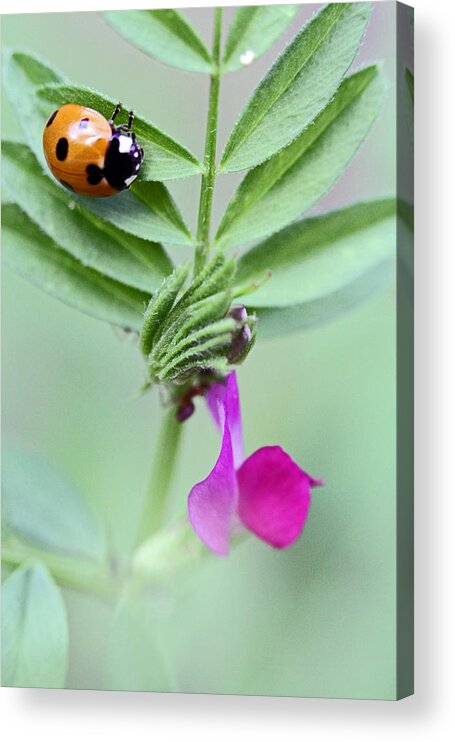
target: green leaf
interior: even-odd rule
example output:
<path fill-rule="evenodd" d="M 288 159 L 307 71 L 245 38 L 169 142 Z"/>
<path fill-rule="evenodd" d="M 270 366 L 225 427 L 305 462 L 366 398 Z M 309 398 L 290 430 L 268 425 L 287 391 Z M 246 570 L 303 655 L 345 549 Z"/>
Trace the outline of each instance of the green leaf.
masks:
<path fill-rule="evenodd" d="M 16 204 L 56 243 L 84 265 L 114 279 L 150 293 L 159 285 L 162 279 L 172 268 L 169 259 L 160 245 L 129 235 L 102 221 L 50 180 L 42 171 L 38 163 L 26 146 L 18 143 L 4 142 L 3 147 L 2 181 L 5 201 Z"/>
<path fill-rule="evenodd" d="M 222 239 L 225 246 L 237 245 L 263 237 L 285 226 L 316 203 L 334 184 L 344 171 L 368 133 L 379 112 L 385 93 L 384 79 L 375 65 L 364 69 L 345 79 L 333 99 L 317 118 L 294 142 L 266 162 L 250 171 L 243 180 L 229 205 L 218 230 L 217 239 Z"/>
<path fill-rule="evenodd" d="M 2 685 L 12 687 L 60 688 L 65 686 L 68 662 L 68 627 L 65 606 L 61 593 L 43 564 L 34 563 L 15 570 L 2 585 Z"/>
<path fill-rule="evenodd" d="M 47 119 L 45 108 L 36 97 L 36 91 L 41 85 L 60 83 L 64 81 L 62 76 L 42 61 L 25 53 L 5 51 L 3 61 L 3 83 L 6 94 L 16 114 L 26 140 L 38 159 L 43 168 L 47 168 L 42 146 L 42 140 L 44 124 Z"/>
<path fill-rule="evenodd" d="M 29 544 L 50 551 L 54 551 L 64 555 L 95 560 L 100 560 L 103 554 L 103 543 L 99 529 L 82 495 L 71 482 L 45 459 L 39 455 L 14 447 L 8 447 L 3 451 L 2 472 L 2 499 L 3 513 L 11 531 L 18 537 Z"/>
<path fill-rule="evenodd" d="M 289 143 L 308 126 L 328 103 L 336 91 L 342 78 L 356 56 L 370 13 L 370 3 L 350 3 L 330 4 L 322 9 L 302 30 L 277 61 L 255 91 L 230 136 L 223 155 L 220 168 L 227 172 L 245 169 L 262 162 Z"/>
<path fill-rule="evenodd" d="M 173 226 L 173 237 L 161 237 L 158 239 L 176 244 L 193 244 L 194 240 L 180 213 L 178 208 L 168 190 L 161 182 L 145 181 L 134 183 L 131 190 L 137 198 L 146 205 L 150 212 L 155 212 L 166 224 L 168 231 Z M 148 239 L 152 239 L 149 234 Z"/>
<path fill-rule="evenodd" d="M 213 67 L 210 53 L 196 32 L 177 10 L 131 10 L 129 11 L 107 11 L 102 14 L 113 28 L 133 45 L 158 60 L 172 66 L 189 71 L 210 73 Z"/>
<path fill-rule="evenodd" d="M 161 634 L 164 630 L 163 621 L 159 622 L 155 615 L 153 604 L 149 598 L 141 599 L 130 599 L 122 603 L 115 612 L 108 635 L 103 688 L 113 690 L 168 692 L 177 690 L 171 674 L 171 664 L 165 656 L 163 649 L 164 643 Z"/>
<path fill-rule="evenodd" d="M 3 584 L 10 576 L 13 572 L 14 571 L 14 567 L 10 564 L 5 562 L 2 562 L 1 567 L 1 583 Z M 3 533 L 2 535 L 2 539 L 4 539 Z"/>
<path fill-rule="evenodd" d="M 368 299 L 385 285 L 391 274 L 391 268 L 390 261 L 385 261 L 365 274 L 351 282 L 349 282 L 336 291 L 304 303 L 282 308 L 257 308 L 250 306 L 248 311 L 255 311 L 258 317 L 258 331 L 261 339 L 281 337 L 314 327 L 329 321 L 346 312 Z"/>
<path fill-rule="evenodd" d="M 138 177 L 143 180 L 159 181 L 186 177 L 200 174 L 204 170 L 200 162 L 184 147 L 141 117 L 135 114 L 134 123 L 134 130 L 140 144 L 144 150 L 144 160 Z M 46 111 L 49 115 L 55 108 L 70 102 L 86 106 L 96 110 L 109 119 L 115 107 L 117 101 L 102 94 L 90 88 L 72 85 L 61 85 L 56 84 L 44 86 L 38 89 L 37 94 L 39 100 L 46 103 Z M 123 119 L 119 116 L 119 123 Z"/>
<path fill-rule="evenodd" d="M 228 35 L 222 68 L 223 72 L 233 71 L 251 63 L 267 51 L 285 30 L 300 9 L 299 5 L 277 5 L 275 6 L 257 6 L 241 7 L 236 10 Z"/>
<path fill-rule="evenodd" d="M 69 255 L 39 229 L 17 205 L 7 204 L 2 207 L 2 241 L 3 245 L 2 260 L 5 265 L 47 293 L 84 313 L 96 318 L 127 329 L 139 330 L 142 324 L 142 312 L 149 295 L 108 278 L 93 270 L 86 267 Z"/>
<path fill-rule="evenodd" d="M 396 200 L 391 198 L 358 204 L 323 215 L 306 219 L 287 228 L 254 247 L 239 259 L 236 281 L 240 286 L 256 281 L 267 271 L 271 271 L 272 277 L 253 294 L 243 299 L 244 304 L 255 308 L 286 307 L 306 304 L 334 294 L 376 268 L 394 255 L 396 250 Z"/>
<path fill-rule="evenodd" d="M 70 198 L 76 201 L 85 208 L 124 232 L 146 240 L 152 240 L 177 245 L 193 245 L 193 239 L 180 214 L 167 188 L 161 182 L 143 181 L 133 185 L 131 189 L 113 197 L 105 198 L 88 198 L 72 193 Z"/>

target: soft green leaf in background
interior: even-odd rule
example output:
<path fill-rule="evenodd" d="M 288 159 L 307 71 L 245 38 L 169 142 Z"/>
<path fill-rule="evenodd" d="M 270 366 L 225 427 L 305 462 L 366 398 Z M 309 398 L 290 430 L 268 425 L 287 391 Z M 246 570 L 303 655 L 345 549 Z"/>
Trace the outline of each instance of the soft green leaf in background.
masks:
<path fill-rule="evenodd" d="M 9 577 L 13 572 L 14 571 L 14 567 L 8 563 L 4 562 L 1 567 L 1 583 L 3 584 Z M 2 536 L 2 540 L 4 538 L 3 534 Z"/>
<path fill-rule="evenodd" d="M 153 614 L 152 598 L 145 597 L 141 599 L 129 599 L 120 604 L 113 618 L 108 637 L 104 679 L 104 689 L 119 689 L 137 691 L 169 692 L 178 690 L 171 678 L 170 665 L 163 654 L 163 645 L 159 632 L 159 624 Z M 157 607 L 159 607 L 159 596 L 157 596 Z"/>
<path fill-rule="evenodd" d="M 36 89 L 42 85 L 63 82 L 63 77 L 42 61 L 25 53 L 19 52 L 10 52 L 4 51 L 2 63 L 2 74 L 4 90 L 14 109 L 25 139 L 33 150 L 43 168 L 47 168 L 42 146 L 42 137 L 44 125 L 47 119 L 47 114 L 40 102 L 36 97 Z"/>
<path fill-rule="evenodd" d="M 390 261 L 385 261 L 360 277 L 347 283 L 336 291 L 302 303 L 284 307 L 256 308 L 250 302 L 249 311 L 255 311 L 259 319 L 258 330 L 262 339 L 286 336 L 312 328 L 334 319 L 350 310 L 359 304 L 370 299 L 372 295 L 384 287 L 390 278 L 391 272 Z"/>
<path fill-rule="evenodd" d="M 212 69 L 212 60 L 209 52 L 196 32 L 183 16 L 177 10 L 145 10 L 107 11 L 103 13 L 104 17 L 113 28 L 136 47 L 162 62 L 175 67 L 189 71 L 210 73 Z"/>
<path fill-rule="evenodd" d="M 82 495 L 66 477 L 55 469 L 42 456 L 14 447 L 4 447 L 2 466 L 2 502 L 3 514 L 12 532 L 22 540 L 36 547 L 66 555 L 95 560 L 101 559 L 104 547 L 100 531 Z"/>
<path fill-rule="evenodd" d="M 52 579 L 44 565 L 36 562 L 16 570 L 5 581 L 2 586 L 2 685 L 12 687 L 64 688 L 68 663 L 68 630 L 65 605 L 60 591 Z"/>
<path fill-rule="evenodd" d="M 255 246 L 240 258 L 236 278 L 240 285 L 261 278 L 267 270 L 272 272 L 271 278 L 250 296 L 244 298 L 244 303 L 258 307 L 284 307 L 311 301 L 334 292 L 370 271 L 394 255 L 396 248 L 396 200 L 391 198 L 356 205 L 323 215 L 306 219 L 294 224 Z"/>
<path fill-rule="evenodd" d="M 134 129 L 140 143 L 144 150 L 144 159 L 140 173 L 140 179 L 158 181 L 179 178 L 200 174 L 204 169 L 200 162 L 183 146 L 135 113 L 134 124 Z M 80 86 L 51 84 L 40 87 L 37 92 L 38 99 L 47 103 L 46 111 L 50 114 L 52 110 L 69 102 L 86 106 L 96 110 L 109 119 L 117 103 L 114 99 L 106 96 L 90 88 Z M 123 120 L 120 115 L 115 123 L 119 123 Z M 126 113 L 122 114 L 126 122 Z"/>
<path fill-rule="evenodd" d="M 274 65 L 253 94 L 231 134 L 223 154 L 220 169 L 226 172 L 245 169 L 261 163 L 290 142 L 308 126 L 332 98 L 344 75 L 357 54 L 371 10 L 369 3 L 351 3 L 331 4 L 325 7 L 303 28 Z"/>
<path fill-rule="evenodd" d="M 77 201 L 69 197 L 43 173 L 38 163 L 26 146 L 18 143 L 4 142 L 2 175 L 3 197 L 7 202 L 15 203 L 55 242 L 83 264 L 121 282 L 151 293 L 171 269 L 171 262 L 160 245 L 135 237 L 126 240 L 126 233 L 110 225 L 100 228 L 103 223 L 88 211 Z"/>
<path fill-rule="evenodd" d="M 261 6 L 253 6 L 241 7 L 236 10 L 227 38 L 222 66 L 222 72 L 234 71 L 255 60 L 263 54 L 279 37 L 285 30 L 300 9 L 299 5 L 279 5 Z"/>
<path fill-rule="evenodd" d="M 217 239 L 222 239 L 225 245 L 234 246 L 265 236 L 283 227 L 312 206 L 331 188 L 344 171 L 369 131 L 377 116 L 384 98 L 385 86 L 383 77 L 375 65 L 361 70 L 343 81 L 334 98 L 311 126 L 306 129 L 292 144 L 247 174 L 230 202 L 217 233 Z"/>
<path fill-rule="evenodd" d="M 150 296 L 133 288 L 113 280 L 83 265 L 63 250 L 39 229 L 17 205 L 7 204 L 2 206 L 2 260 L 5 265 L 50 295 L 90 316 L 127 329 L 139 330 L 143 320 L 142 311 Z"/>

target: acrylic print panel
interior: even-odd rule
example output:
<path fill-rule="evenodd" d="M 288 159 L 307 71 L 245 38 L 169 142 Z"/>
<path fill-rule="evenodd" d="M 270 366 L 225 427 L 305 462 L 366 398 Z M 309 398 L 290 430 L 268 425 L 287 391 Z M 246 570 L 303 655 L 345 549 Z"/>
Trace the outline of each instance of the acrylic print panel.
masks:
<path fill-rule="evenodd" d="M 6 686 L 395 699 L 412 693 L 412 102 L 412 11 L 399 3 L 359 3 L 193 9 L 13 15 L 3 17 L 3 323 L 2 682 Z"/>

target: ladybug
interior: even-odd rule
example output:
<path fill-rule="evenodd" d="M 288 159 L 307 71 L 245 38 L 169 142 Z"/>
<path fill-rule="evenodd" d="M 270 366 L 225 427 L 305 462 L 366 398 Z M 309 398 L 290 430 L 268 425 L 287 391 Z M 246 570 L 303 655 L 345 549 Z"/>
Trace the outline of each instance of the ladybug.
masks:
<path fill-rule="evenodd" d="M 121 108 L 120 102 L 116 107 L 109 121 L 100 113 L 90 108 L 75 104 L 65 104 L 52 114 L 44 127 L 43 138 L 44 153 L 51 172 L 60 183 L 68 189 L 86 196 L 105 197 L 114 195 L 128 188 L 138 175 L 144 156 L 144 150 L 137 144 L 135 134 L 131 129 L 134 116 L 132 110 L 129 114 L 128 123 L 115 126 L 114 121 Z"/>

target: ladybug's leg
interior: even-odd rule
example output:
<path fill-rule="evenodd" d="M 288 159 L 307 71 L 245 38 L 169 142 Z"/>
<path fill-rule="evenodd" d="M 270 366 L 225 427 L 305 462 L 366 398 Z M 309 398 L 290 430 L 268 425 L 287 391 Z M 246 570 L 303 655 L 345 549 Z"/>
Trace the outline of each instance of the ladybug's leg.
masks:
<path fill-rule="evenodd" d="M 120 124 L 120 125 L 116 127 L 117 131 L 123 131 L 130 134 L 131 138 L 135 141 L 135 133 L 131 131 L 132 124 L 134 119 L 134 113 L 131 109 L 131 111 L 129 111 L 128 123 L 126 124 Z M 113 119 L 111 119 L 110 123 L 112 124 Z"/>
<path fill-rule="evenodd" d="M 121 102 L 119 102 L 116 106 L 114 110 L 109 121 L 110 124 L 113 124 L 114 120 L 120 111 L 121 109 Z"/>

